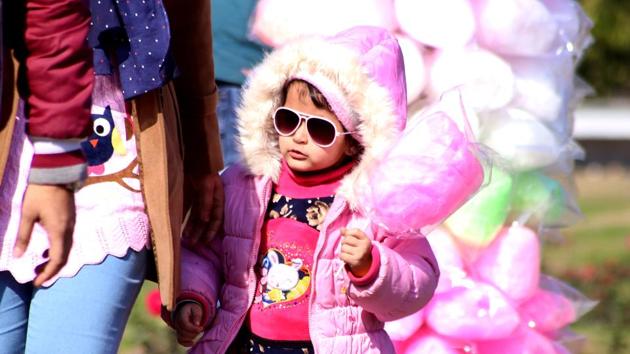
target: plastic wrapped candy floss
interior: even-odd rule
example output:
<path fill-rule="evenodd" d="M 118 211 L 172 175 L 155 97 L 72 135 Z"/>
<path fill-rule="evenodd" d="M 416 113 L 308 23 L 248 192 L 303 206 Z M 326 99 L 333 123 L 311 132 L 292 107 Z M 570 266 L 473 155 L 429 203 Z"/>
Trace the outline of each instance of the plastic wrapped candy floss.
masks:
<path fill-rule="evenodd" d="M 461 130 L 455 122 L 465 122 L 465 111 L 461 101 L 443 100 L 436 103 L 437 107 L 430 108 L 410 122 L 400 138 L 391 148 L 381 163 L 375 164 L 375 168 L 368 172 L 368 187 L 359 192 L 359 206 L 372 221 L 384 227 L 393 233 L 409 237 L 418 236 L 417 231 L 424 235 L 462 205 L 481 185 L 484 175 L 483 168 L 477 157 L 474 145 L 469 139 L 465 128 Z M 460 106 L 455 109 L 451 107 L 444 107 L 445 104 Z M 458 113 L 461 117 L 450 117 Z M 454 112 L 450 116 L 446 112 Z"/>

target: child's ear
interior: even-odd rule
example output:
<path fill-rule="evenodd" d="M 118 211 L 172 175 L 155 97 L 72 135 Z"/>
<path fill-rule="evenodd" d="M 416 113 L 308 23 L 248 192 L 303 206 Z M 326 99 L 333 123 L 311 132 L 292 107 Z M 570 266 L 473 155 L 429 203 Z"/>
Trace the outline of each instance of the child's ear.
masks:
<path fill-rule="evenodd" d="M 359 145 L 354 141 L 350 140 L 346 140 L 346 143 L 344 149 L 344 154 L 350 157 L 354 157 L 358 155 L 359 154 L 361 149 Z"/>
<path fill-rule="evenodd" d="M 344 147 L 344 154 L 347 156 L 352 157 L 353 147 L 353 145 L 351 141 L 347 139 L 346 139 Z"/>

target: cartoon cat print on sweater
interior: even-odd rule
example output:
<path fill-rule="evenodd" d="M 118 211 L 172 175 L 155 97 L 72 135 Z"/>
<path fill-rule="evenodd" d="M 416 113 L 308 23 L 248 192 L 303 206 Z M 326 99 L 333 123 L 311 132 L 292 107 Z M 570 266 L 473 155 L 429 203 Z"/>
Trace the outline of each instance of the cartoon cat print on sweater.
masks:
<path fill-rule="evenodd" d="M 294 300 L 302 296 L 308 289 L 310 282 L 310 273 L 303 265 L 303 260 L 299 258 L 295 258 L 288 261 L 282 253 L 275 249 L 270 249 L 262 260 L 262 271 L 260 285 L 260 290 L 264 307 L 274 304 Z"/>

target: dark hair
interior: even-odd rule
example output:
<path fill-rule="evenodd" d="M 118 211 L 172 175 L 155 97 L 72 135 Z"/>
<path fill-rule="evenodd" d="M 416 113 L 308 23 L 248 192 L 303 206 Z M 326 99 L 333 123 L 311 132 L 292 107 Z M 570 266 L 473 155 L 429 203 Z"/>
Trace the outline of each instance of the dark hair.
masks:
<path fill-rule="evenodd" d="M 281 100 L 282 104 L 286 103 L 286 100 L 289 87 L 294 84 L 299 84 L 306 87 L 308 91 L 308 96 L 314 105 L 318 108 L 322 109 L 326 109 L 330 111 L 333 111 L 325 96 L 321 92 L 318 88 L 306 81 L 298 79 L 293 80 L 289 81 L 283 86 Z"/>
<path fill-rule="evenodd" d="M 294 79 L 287 82 L 283 87 L 281 95 L 281 104 L 285 104 L 289 87 L 294 84 L 297 84 L 307 88 L 308 92 L 308 96 L 314 105 L 318 108 L 327 110 L 333 112 L 332 108 L 325 97 L 318 88 L 306 81 L 298 79 Z M 348 135 L 346 140 L 353 152 L 352 157 L 354 158 L 363 154 L 364 148 L 353 136 Z M 303 90 L 301 94 L 305 93 Z M 345 127 L 342 128 L 346 131 Z"/>

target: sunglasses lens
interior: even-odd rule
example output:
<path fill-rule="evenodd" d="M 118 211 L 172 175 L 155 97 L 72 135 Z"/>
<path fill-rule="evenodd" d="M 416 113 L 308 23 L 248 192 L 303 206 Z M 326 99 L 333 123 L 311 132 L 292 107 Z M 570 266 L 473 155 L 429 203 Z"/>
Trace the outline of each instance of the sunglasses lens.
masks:
<path fill-rule="evenodd" d="M 289 110 L 281 108 L 277 110 L 274 116 L 274 123 L 277 130 L 281 135 L 291 135 L 298 126 L 300 122 L 300 117 L 295 113 Z"/>
<path fill-rule="evenodd" d="M 309 134 L 315 143 L 319 145 L 326 146 L 332 144 L 335 138 L 336 134 L 336 130 L 334 125 L 330 122 L 326 120 L 317 118 L 312 118 L 308 120 L 307 128 Z"/>

